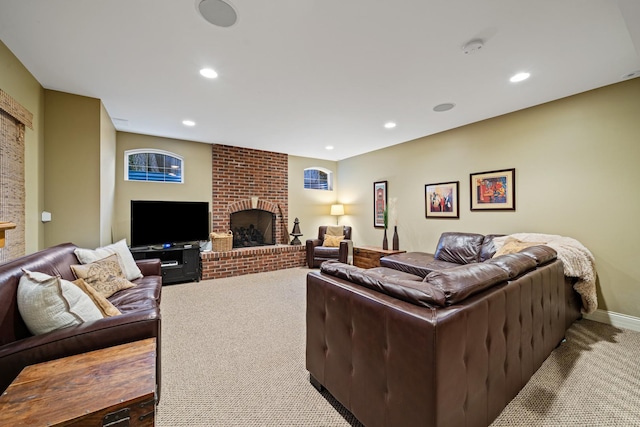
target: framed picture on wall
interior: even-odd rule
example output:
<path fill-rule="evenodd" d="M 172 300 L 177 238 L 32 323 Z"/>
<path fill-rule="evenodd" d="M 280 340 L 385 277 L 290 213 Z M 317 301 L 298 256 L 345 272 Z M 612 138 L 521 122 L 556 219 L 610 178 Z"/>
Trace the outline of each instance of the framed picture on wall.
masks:
<path fill-rule="evenodd" d="M 515 210 L 515 168 L 509 169 L 476 173 L 470 174 L 470 190 L 471 204 L 470 206 L 472 211 L 490 210 Z"/>
<path fill-rule="evenodd" d="M 374 182 L 374 227 L 379 228 L 384 228 L 384 211 L 387 206 L 387 181 L 381 181 L 377 182 Z"/>
<path fill-rule="evenodd" d="M 459 181 L 450 182 L 425 185 L 425 218 L 459 218 Z"/>

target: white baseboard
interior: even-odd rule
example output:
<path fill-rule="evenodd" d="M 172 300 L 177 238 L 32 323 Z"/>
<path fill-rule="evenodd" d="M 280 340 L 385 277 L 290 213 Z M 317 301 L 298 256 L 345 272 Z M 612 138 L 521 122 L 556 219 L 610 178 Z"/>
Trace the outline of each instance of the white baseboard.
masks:
<path fill-rule="evenodd" d="M 594 313 L 582 315 L 586 319 L 596 321 L 618 327 L 632 330 L 640 332 L 640 318 L 623 314 L 601 310 L 596 310 Z"/>

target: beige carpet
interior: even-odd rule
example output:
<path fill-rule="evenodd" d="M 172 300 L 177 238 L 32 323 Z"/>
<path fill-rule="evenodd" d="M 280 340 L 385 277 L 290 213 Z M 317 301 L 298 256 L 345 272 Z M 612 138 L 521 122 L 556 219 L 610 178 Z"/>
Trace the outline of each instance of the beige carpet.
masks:
<path fill-rule="evenodd" d="M 305 279 L 307 267 L 163 287 L 162 306 L 163 321 L 162 338 L 162 395 L 157 414 L 157 427 L 309 426 L 361 426 L 354 417 L 325 392 L 319 393 L 310 385 L 305 367 Z M 556 349 L 526 386 L 491 426 L 640 426 L 640 333 L 620 329 L 588 320 L 580 320 L 567 332 L 567 341 Z"/>

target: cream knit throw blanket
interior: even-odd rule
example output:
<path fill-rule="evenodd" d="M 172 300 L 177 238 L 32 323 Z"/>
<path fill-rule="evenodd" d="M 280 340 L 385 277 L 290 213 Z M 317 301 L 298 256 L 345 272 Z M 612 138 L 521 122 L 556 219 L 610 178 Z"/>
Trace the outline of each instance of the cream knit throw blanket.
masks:
<path fill-rule="evenodd" d="M 509 237 L 525 242 L 540 242 L 556 250 L 558 258 L 564 263 L 564 273 L 566 277 L 576 278 L 579 280 L 574 284 L 574 288 L 582 298 L 582 312 L 588 314 L 594 312 L 597 308 L 596 277 L 595 260 L 591 252 L 579 242 L 573 238 L 556 235 L 533 233 L 518 233 L 507 236 L 494 238 L 494 243 L 497 250 L 501 248 Z"/>

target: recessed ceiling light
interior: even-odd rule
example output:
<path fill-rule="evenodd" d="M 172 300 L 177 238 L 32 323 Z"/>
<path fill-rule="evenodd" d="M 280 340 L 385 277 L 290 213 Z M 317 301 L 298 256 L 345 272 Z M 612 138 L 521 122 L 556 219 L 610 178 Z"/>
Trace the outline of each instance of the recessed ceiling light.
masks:
<path fill-rule="evenodd" d="M 183 125 L 188 126 L 195 126 L 195 122 L 191 120 L 184 120 L 182 121 Z"/>
<path fill-rule="evenodd" d="M 391 129 L 396 127 L 396 123 L 394 122 L 388 122 L 384 124 L 384 127 L 388 129 Z"/>
<path fill-rule="evenodd" d="M 519 82 L 527 79 L 530 77 L 530 73 L 524 72 L 520 72 L 522 73 L 518 73 L 511 77 L 510 80 L 512 82 Z"/>
<path fill-rule="evenodd" d="M 434 111 L 439 112 L 443 112 L 451 110 L 456 105 L 453 103 L 441 103 L 443 104 L 436 105 L 433 109 Z"/>
<path fill-rule="evenodd" d="M 218 75 L 216 71 L 212 69 L 208 68 L 204 68 L 200 70 L 200 74 L 205 77 L 208 78 L 216 78 Z"/>
<path fill-rule="evenodd" d="M 222 27 L 229 27 L 235 24 L 237 20 L 237 14 L 233 7 L 227 2 L 220 0 L 201 0 L 198 5 L 198 10 L 205 20 L 214 25 Z"/>
<path fill-rule="evenodd" d="M 333 150 L 334 148 L 334 146 L 329 145 L 324 148 L 327 150 Z"/>

